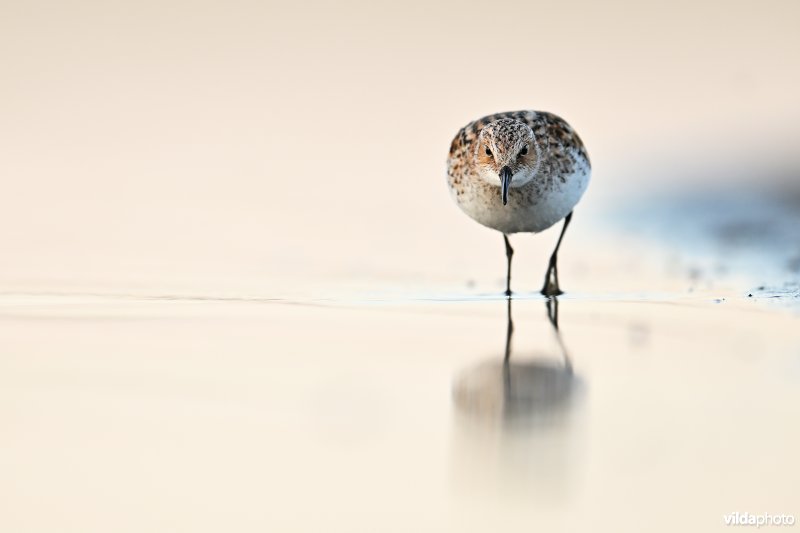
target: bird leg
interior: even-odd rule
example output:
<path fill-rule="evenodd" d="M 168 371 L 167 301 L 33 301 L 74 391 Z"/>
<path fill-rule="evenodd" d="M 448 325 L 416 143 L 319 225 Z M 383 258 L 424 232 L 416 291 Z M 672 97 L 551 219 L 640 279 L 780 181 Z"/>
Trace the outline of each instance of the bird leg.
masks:
<path fill-rule="evenodd" d="M 504 240 L 507 259 L 507 285 L 505 293 L 506 296 L 510 297 L 512 293 L 510 287 L 511 267 L 512 257 L 514 252 L 512 247 L 510 245 L 507 235 L 503 234 Z"/>
<path fill-rule="evenodd" d="M 573 212 L 571 212 L 565 217 L 565 221 L 560 235 L 555 248 L 550 258 L 543 288 L 542 287 L 541 293 L 546 296 L 557 296 L 563 294 L 559 286 L 557 264 L 557 255 L 566 230 L 571 220 Z"/>

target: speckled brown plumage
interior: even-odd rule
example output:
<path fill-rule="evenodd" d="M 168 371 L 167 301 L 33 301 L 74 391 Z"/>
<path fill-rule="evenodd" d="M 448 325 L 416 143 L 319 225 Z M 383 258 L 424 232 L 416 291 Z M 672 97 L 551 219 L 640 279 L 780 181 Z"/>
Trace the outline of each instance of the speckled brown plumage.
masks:
<path fill-rule="evenodd" d="M 526 224 L 525 217 L 530 218 L 530 213 L 522 213 L 520 208 L 540 205 L 550 191 L 557 191 L 564 187 L 568 179 L 588 178 L 590 170 L 589 158 L 585 146 L 576 132 L 565 120 L 551 113 L 536 111 L 516 111 L 489 115 L 469 123 L 458 131 L 451 143 L 447 165 L 449 186 L 457 201 L 478 201 L 483 198 L 499 210 L 500 218 L 507 219 L 514 215 L 521 219 L 507 224 L 506 233 L 525 231 L 539 231 L 542 224 Z M 510 189 L 507 208 L 500 203 L 499 186 L 486 181 L 480 177 L 475 164 L 476 145 L 482 130 L 496 126 L 499 122 L 502 126 L 493 138 L 501 141 L 517 126 L 527 126 L 533 132 L 536 149 L 527 157 L 529 166 L 535 167 L 535 178 L 523 186 Z M 548 227 L 564 217 L 565 213 L 552 221 L 553 216 L 547 216 Z M 493 226 L 479 219 L 483 225 Z"/>
<path fill-rule="evenodd" d="M 533 131 L 537 141 L 545 155 L 540 171 L 549 175 L 564 176 L 572 172 L 573 168 L 571 159 L 565 154 L 565 147 L 575 147 L 588 163 L 589 156 L 581 139 L 566 121 L 552 113 L 536 111 L 518 111 L 492 114 L 471 122 L 459 130 L 451 143 L 448 161 L 448 174 L 454 183 L 460 182 L 464 172 L 470 171 L 466 155 L 471 151 L 480 131 L 490 123 L 503 119 L 513 119 L 529 126 Z"/>
<path fill-rule="evenodd" d="M 458 131 L 451 143 L 447 165 L 448 184 L 453 198 L 462 211 L 481 224 L 504 233 L 508 263 L 508 280 L 506 294 L 510 295 L 510 268 L 513 251 L 508 240 L 508 234 L 523 232 L 537 233 L 544 230 L 561 220 L 565 220 L 563 234 L 572 216 L 572 210 L 582 196 L 590 180 L 591 168 L 586 148 L 578 135 L 566 121 L 551 113 L 535 111 L 518 111 L 493 114 L 471 122 Z M 543 293 L 549 295 L 560 294 L 556 264 L 557 246 L 549 264 Z"/>

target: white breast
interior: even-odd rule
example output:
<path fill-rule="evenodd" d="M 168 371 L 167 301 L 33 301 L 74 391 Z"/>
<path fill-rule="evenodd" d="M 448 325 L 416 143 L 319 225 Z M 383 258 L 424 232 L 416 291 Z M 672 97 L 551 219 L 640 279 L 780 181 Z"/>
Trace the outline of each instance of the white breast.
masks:
<path fill-rule="evenodd" d="M 461 190 L 461 194 L 457 194 L 455 188 L 451 187 L 451 192 L 456 202 L 465 213 L 481 224 L 507 234 L 522 232 L 537 233 L 551 227 L 571 212 L 584 193 L 590 180 L 590 168 L 588 162 L 581 157 L 576 157 L 572 174 L 563 177 L 554 176 L 549 179 L 536 179 L 522 187 L 510 189 L 508 205 L 503 205 L 499 187 L 491 185 L 476 177 L 470 180 Z"/>

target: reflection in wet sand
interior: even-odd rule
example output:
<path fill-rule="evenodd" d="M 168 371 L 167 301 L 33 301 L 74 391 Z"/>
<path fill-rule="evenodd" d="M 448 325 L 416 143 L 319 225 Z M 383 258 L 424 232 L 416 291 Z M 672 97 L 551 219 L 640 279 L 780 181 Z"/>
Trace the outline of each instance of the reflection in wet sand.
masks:
<path fill-rule="evenodd" d="M 585 439 L 576 434 L 576 409 L 581 403 L 583 382 L 573 369 L 573 364 L 561 337 L 558 319 L 558 299 L 552 298 L 546 301 L 547 315 L 556 338 L 558 352 L 539 352 L 533 357 L 514 356 L 512 348 L 514 329 L 510 299 L 507 306 L 507 330 L 504 352 L 465 370 L 456 377 L 452 391 L 455 408 L 451 478 L 455 490 L 461 493 L 500 490 L 509 495 L 510 501 L 536 496 L 546 500 L 559 499 L 570 491 Z"/>
<path fill-rule="evenodd" d="M 507 302 L 507 331 L 503 358 L 497 357 L 482 362 L 458 376 L 453 387 L 453 397 L 458 410 L 466 416 L 477 419 L 501 419 L 505 425 L 516 427 L 532 427 L 558 417 L 568 408 L 573 395 L 579 387 L 580 381 L 573 371 L 572 363 L 561 336 L 558 321 L 558 299 L 554 297 L 546 300 L 547 316 L 553 328 L 560 352 L 557 358 L 546 355 L 530 360 L 512 358 L 512 344 L 514 329 L 512 314 L 512 299 Z"/>

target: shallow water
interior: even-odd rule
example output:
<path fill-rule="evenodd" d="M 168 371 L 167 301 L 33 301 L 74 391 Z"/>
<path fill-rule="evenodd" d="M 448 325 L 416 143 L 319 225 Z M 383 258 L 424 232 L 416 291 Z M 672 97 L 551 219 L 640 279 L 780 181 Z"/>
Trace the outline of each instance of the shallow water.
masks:
<path fill-rule="evenodd" d="M 723 515 L 738 512 L 800 515 L 795 481 L 800 470 L 800 239 L 797 142 L 800 135 L 800 39 L 797 2 L 705 2 L 657 7 L 636 3 L 428 3 L 145 2 L 5 2 L 0 19 L 0 153 L 0 532 L 527 531 L 712 531 L 724 528 Z M 561 249 L 558 321 L 537 292 L 558 228 L 533 237 L 514 236 L 513 335 L 509 340 L 503 239 L 464 217 L 449 199 L 443 173 L 447 148 L 458 127 L 486 113 L 526 107 L 556 112 L 576 127 L 592 156 L 593 176 Z"/>
<path fill-rule="evenodd" d="M 784 259 L 793 253 L 792 240 L 780 236 L 734 249 L 718 244 L 708 208 L 684 209 L 678 225 L 672 212 L 627 215 L 623 209 L 591 210 L 582 219 L 606 222 L 577 224 L 562 252 L 561 279 L 570 291 L 552 302 L 527 289 L 541 278 L 529 272 L 548 252 L 547 237 L 515 239 L 514 300 L 502 298 L 503 278 L 486 274 L 504 267 L 501 247 L 476 257 L 478 280 L 366 274 L 341 278 L 338 283 L 284 273 L 274 285 L 259 280 L 116 283 L 6 281 L 0 300 L 0 418 L 3 424 L 1 498 L 3 524 L 9 531 L 152 531 L 176 528 L 194 531 L 445 530 L 476 531 L 506 527 L 560 531 L 626 530 L 669 531 L 718 529 L 729 512 L 797 513 L 795 481 L 800 434 L 800 336 L 795 272 Z M 732 220 L 753 220 L 756 211 L 793 224 L 795 213 L 755 202 L 718 210 Z"/>
<path fill-rule="evenodd" d="M 325 530 L 335 527 L 348 531 L 479 530 L 501 527 L 541 528 L 553 531 L 591 530 L 617 523 L 650 531 L 707 530 L 722 526 L 722 516 L 735 510 L 778 513 L 796 510 L 796 451 L 800 446 L 800 337 L 795 314 L 728 290 L 671 295 L 566 295 L 557 301 L 560 344 L 544 299 L 532 295 L 512 301 L 513 332 L 507 361 L 507 301 L 500 297 L 362 298 L 320 300 L 88 294 L 5 294 L 1 301 L 3 454 L 3 520 L 10 530 L 113 530 L 124 531 L 160 530 L 173 523 L 188 531 Z M 681 513 L 664 512 L 666 502 Z"/>
<path fill-rule="evenodd" d="M 401 263 L 407 270 L 379 273 L 375 266 L 346 274 L 219 277 L 106 282 L 10 279 L 7 275 L 0 298 L 0 419 L 2 423 L 0 507 L 4 531 L 220 531 L 410 531 L 477 531 L 507 527 L 556 531 L 708 531 L 724 527 L 723 516 L 733 512 L 798 514 L 795 481 L 800 441 L 800 329 L 791 232 L 777 232 L 752 244 L 718 244 L 717 220 L 702 206 L 676 215 L 656 209 L 630 214 L 612 203 L 581 211 L 562 249 L 560 271 L 567 293 L 552 302 L 535 293 L 553 234 L 515 239 L 514 300 L 502 298 L 504 260 L 501 243 L 491 235 L 464 245 L 483 251 L 449 275 L 418 276 L 427 263 Z M 775 223 L 795 224 L 795 210 L 755 201 L 727 209 L 717 196 L 724 223 L 757 219 L 752 213 L 770 213 Z M 445 250 L 460 255 L 462 242 Z"/>

